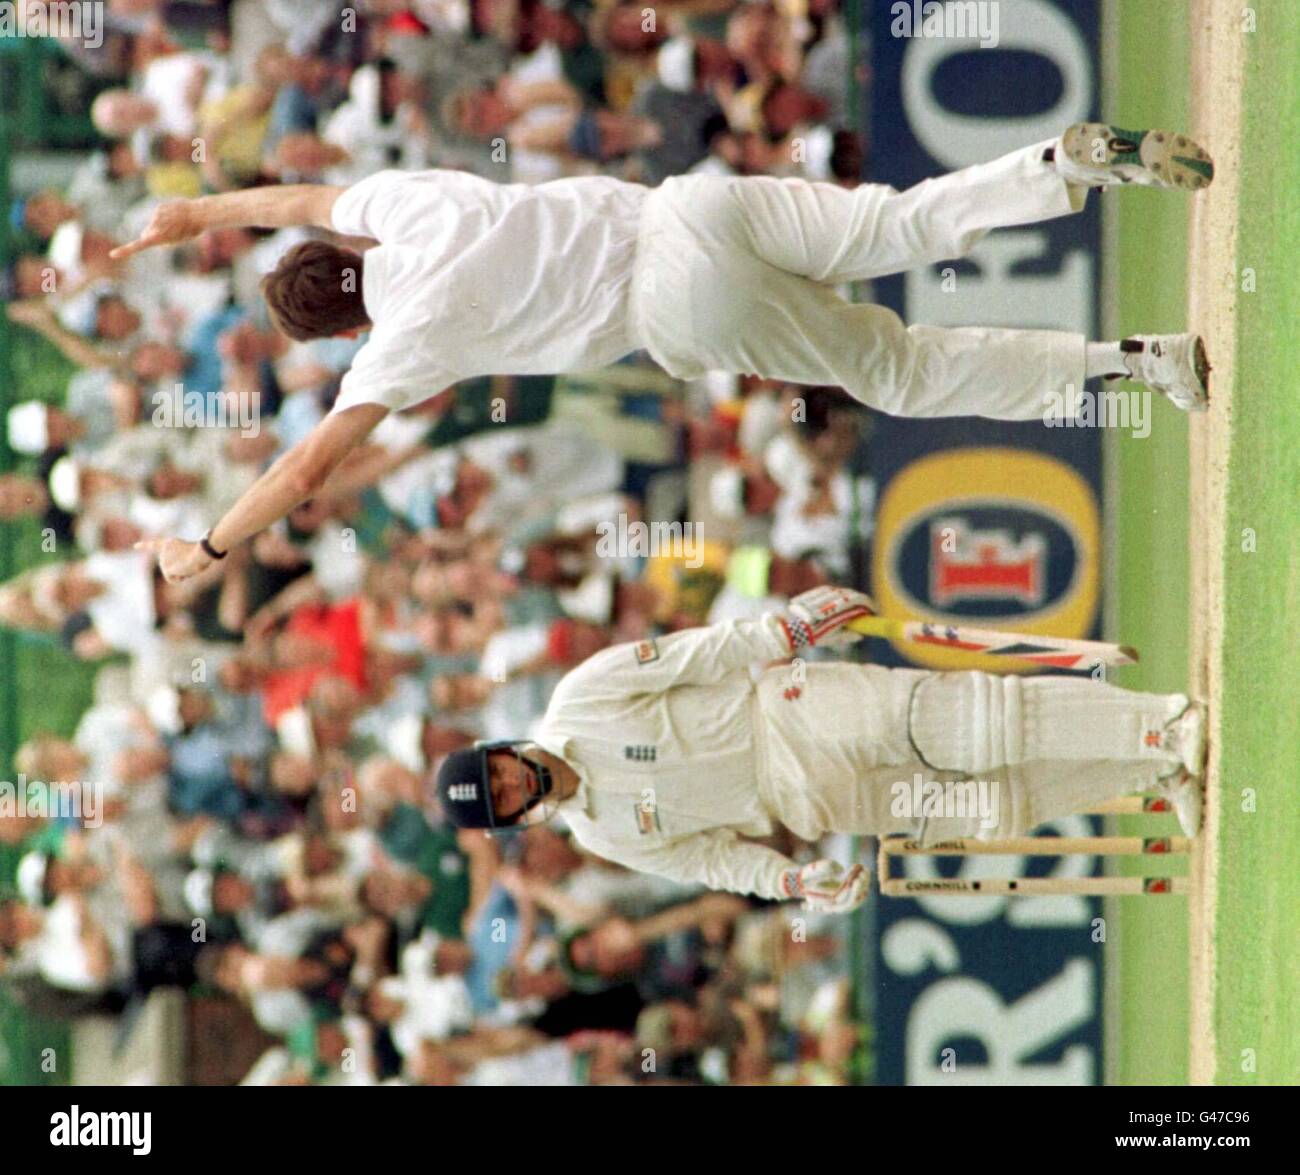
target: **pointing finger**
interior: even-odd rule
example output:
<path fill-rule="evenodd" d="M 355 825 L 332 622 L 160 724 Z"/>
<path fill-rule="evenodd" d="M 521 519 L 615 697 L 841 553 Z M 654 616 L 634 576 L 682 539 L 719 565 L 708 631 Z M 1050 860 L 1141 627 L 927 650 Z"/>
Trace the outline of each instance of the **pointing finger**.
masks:
<path fill-rule="evenodd" d="M 120 260 L 131 256 L 149 247 L 151 243 L 142 238 L 138 239 L 117 247 L 110 251 L 108 256 L 112 260 Z"/>

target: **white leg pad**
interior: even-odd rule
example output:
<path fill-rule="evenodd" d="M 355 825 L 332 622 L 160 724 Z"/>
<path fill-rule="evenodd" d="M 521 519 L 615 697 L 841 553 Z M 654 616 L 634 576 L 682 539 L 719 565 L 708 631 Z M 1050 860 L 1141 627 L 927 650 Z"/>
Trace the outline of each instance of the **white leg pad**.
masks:
<path fill-rule="evenodd" d="M 1177 766 L 1178 754 L 1157 744 L 1161 730 L 1187 706 L 1187 696 L 1139 693 L 1089 679 L 1057 676 L 997 676 L 974 671 L 936 674 L 922 681 L 913 694 L 910 710 L 910 736 L 919 755 L 936 769 L 976 773 L 1029 762 L 1108 761 L 1167 764 L 1168 771 Z"/>
<path fill-rule="evenodd" d="M 1022 680 L 1013 676 L 1002 677 L 980 672 L 937 673 L 921 681 L 914 691 L 910 709 L 910 735 L 916 752 L 932 769 L 973 774 L 1023 761 L 1023 729 Z"/>

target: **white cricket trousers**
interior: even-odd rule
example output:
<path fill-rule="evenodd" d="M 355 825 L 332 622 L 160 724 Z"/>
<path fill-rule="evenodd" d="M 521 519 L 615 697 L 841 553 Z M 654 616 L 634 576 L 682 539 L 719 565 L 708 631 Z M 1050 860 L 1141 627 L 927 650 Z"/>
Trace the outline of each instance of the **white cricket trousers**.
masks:
<path fill-rule="evenodd" d="M 789 667 L 767 669 L 758 682 L 758 722 L 764 798 L 779 820 L 809 840 L 828 832 L 863 834 L 918 833 L 923 812 L 916 810 L 915 799 L 943 782 L 976 781 L 994 805 L 988 812 L 948 810 L 926 821 L 925 838 L 1011 836 L 1126 794 L 1165 790 L 1181 768 L 1179 758 L 1158 736 L 1189 705 L 1185 694 L 1144 694 L 1089 679 L 1060 676 L 1003 676 L 974 671 L 940 673 L 865 665 L 807 665 L 799 688 L 792 688 Z"/>
<path fill-rule="evenodd" d="M 1083 387 L 1086 338 L 1064 331 L 906 326 L 885 306 L 849 303 L 832 286 L 886 275 L 965 255 L 990 229 L 1034 223 L 1081 210 L 1088 189 L 1065 182 L 1042 157 L 1049 141 L 919 184 L 901 193 L 886 185 L 862 185 L 853 190 L 791 178 L 692 176 L 671 178 L 648 195 L 642 216 L 631 296 L 631 328 L 657 362 L 674 376 L 691 379 L 713 369 L 806 384 L 837 384 L 867 405 L 898 416 L 930 417 L 966 415 L 1018 420 L 1042 418 L 1052 396 Z"/>

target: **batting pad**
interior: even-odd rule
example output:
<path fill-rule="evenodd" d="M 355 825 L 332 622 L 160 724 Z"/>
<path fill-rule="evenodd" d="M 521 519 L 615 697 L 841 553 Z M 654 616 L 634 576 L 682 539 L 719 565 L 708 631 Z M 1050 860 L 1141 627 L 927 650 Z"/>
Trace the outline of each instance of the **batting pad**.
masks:
<path fill-rule="evenodd" d="M 1021 762 L 1025 757 L 1021 679 L 1013 676 L 1001 677 L 979 671 L 931 674 L 915 686 L 909 711 L 909 736 L 918 755 L 935 770 L 957 772 L 970 775 Z"/>
<path fill-rule="evenodd" d="M 1115 761 L 1141 762 L 1166 761 L 1171 768 L 1178 764 L 1178 754 L 1158 745 L 1160 731 L 1188 705 L 1183 694 L 1158 695 L 1131 691 L 1087 678 L 996 676 L 980 672 L 939 673 L 917 684 L 910 708 L 910 735 L 917 752 L 934 768 L 972 773 L 1030 762 Z"/>

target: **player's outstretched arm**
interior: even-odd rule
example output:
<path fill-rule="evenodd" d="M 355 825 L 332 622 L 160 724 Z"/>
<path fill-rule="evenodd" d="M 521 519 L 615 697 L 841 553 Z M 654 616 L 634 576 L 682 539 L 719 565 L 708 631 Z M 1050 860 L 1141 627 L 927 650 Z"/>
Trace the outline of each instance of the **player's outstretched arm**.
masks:
<path fill-rule="evenodd" d="M 332 229 L 331 215 L 334 203 L 345 188 L 330 185 L 301 184 L 297 185 L 272 185 L 216 195 L 166 202 L 156 208 L 150 221 L 138 238 L 113 250 L 109 256 L 117 261 L 148 248 L 180 244 L 213 229 L 239 227 L 275 228 L 305 226 Z"/>
<path fill-rule="evenodd" d="M 714 829 L 653 845 L 603 844 L 591 846 L 598 854 L 633 869 L 653 873 L 687 884 L 699 884 L 713 890 L 754 895 L 771 900 L 783 900 L 795 896 L 783 880 L 786 872 L 799 870 L 797 863 L 774 849 L 739 837 L 731 830 Z"/>
<path fill-rule="evenodd" d="M 326 484 L 338 464 L 388 415 L 388 408 L 373 404 L 361 404 L 326 417 L 311 433 L 274 463 L 242 496 L 209 532 L 206 545 L 222 555 L 274 523 L 302 503 L 315 496 Z M 137 547 L 158 553 L 162 573 L 169 582 L 180 582 L 204 571 L 215 561 L 201 543 L 172 538 L 146 540 Z"/>

